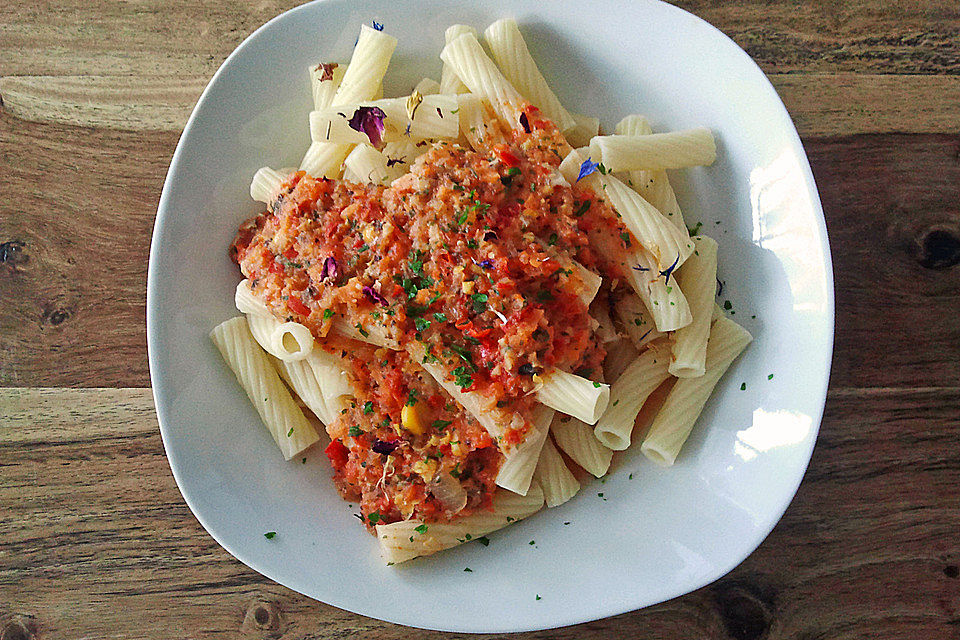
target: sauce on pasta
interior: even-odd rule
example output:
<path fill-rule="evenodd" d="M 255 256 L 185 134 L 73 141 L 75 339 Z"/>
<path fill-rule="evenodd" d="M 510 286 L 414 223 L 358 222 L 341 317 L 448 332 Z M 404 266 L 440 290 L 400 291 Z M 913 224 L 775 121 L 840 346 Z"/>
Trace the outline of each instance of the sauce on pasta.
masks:
<path fill-rule="evenodd" d="M 230 251 L 255 293 L 277 316 L 306 325 L 320 341 L 317 345 L 340 357 L 353 378 L 356 398 L 328 430 L 333 441 L 327 450 L 341 495 L 360 503 L 362 519 L 369 526 L 413 517 L 433 523 L 489 507 L 503 448 L 521 442 L 529 426 L 538 374 L 558 368 L 598 380 L 605 355 L 581 295 L 585 288 L 573 260 L 613 281 L 623 278 L 624 252 L 632 238 L 603 197 L 560 179 L 557 168 L 569 149 L 556 127 L 533 107 L 526 107 L 526 125 L 498 137 L 498 142 L 476 151 L 448 142 L 437 143 L 414 163 L 409 173 L 388 187 L 313 178 L 299 171 L 290 176 L 269 209 L 242 224 Z M 485 408 L 514 416 L 498 443 L 409 356 L 414 345 L 430 363 L 439 363 L 460 390 L 480 395 Z M 389 342 L 396 350 L 343 339 L 345 332 L 367 340 Z M 594 250 L 597 236 L 607 239 L 603 256 Z"/>

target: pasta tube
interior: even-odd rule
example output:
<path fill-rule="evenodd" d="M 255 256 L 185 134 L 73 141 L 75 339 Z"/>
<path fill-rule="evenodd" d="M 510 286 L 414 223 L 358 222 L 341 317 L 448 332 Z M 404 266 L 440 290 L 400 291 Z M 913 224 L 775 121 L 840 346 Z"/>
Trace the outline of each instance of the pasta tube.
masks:
<path fill-rule="evenodd" d="M 535 61 L 529 52 L 525 41 L 514 19 L 505 18 L 497 21 L 490 25 L 484 33 L 486 41 L 498 66 L 509 81 L 531 104 L 539 108 L 544 115 L 553 121 L 561 132 L 575 128 L 578 123 L 563 106 L 540 72 Z"/>
<path fill-rule="evenodd" d="M 705 375 L 697 378 L 682 378 L 677 381 L 651 425 L 641 446 L 642 453 L 656 463 L 666 466 L 673 464 L 682 446 L 689 436 L 696 421 L 720 378 L 753 338 L 747 331 L 726 317 L 719 317 L 712 326 L 707 346 Z"/>
<path fill-rule="evenodd" d="M 298 407 L 271 364 L 267 356 L 259 347 L 248 329 L 246 317 L 240 316 L 227 321 L 215 327 L 210 336 L 258 413 L 286 460 L 298 455 L 320 438 Z"/>
<path fill-rule="evenodd" d="M 295 322 L 286 322 L 282 323 L 274 318 L 252 313 L 248 318 L 249 330 L 261 347 L 268 353 L 281 360 L 288 361 L 303 360 L 313 351 L 314 341 L 311 333 L 307 327 Z"/>
<path fill-rule="evenodd" d="M 330 106 L 345 74 L 347 66 L 333 63 L 310 66 L 311 87 L 314 104 L 314 109 L 320 110 Z"/>
<path fill-rule="evenodd" d="M 525 496 L 528 490 L 553 418 L 556 411 L 540 404 L 534 410 L 531 427 L 522 443 L 516 447 L 515 453 L 503 462 L 496 478 L 496 484 L 505 489 Z"/>
<path fill-rule="evenodd" d="M 448 64 L 444 63 L 442 68 L 440 86 L 439 92 L 443 94 L 460 94 L 468 92 L 467 88 L 460 80 L 455 70 Z M 455 24 L 447 28 L 445 32 L 445 43 L 449 43 L 460 36 L 468 33 L 477 38 L 478 34 L 477 30 L 470 26 L 459 24 Z"/>
<path fill-rule="evenodd" d="M 496 492 L 493 499 L 493 508 L 492 512 L 482 511 L 460 518 L 449 523 L 425 523 L 416 519 L 375 526 L 382 558 L 389 564 L 401 563 L 419 556 L 429 555 L 445 549 L 451 548 L 503 528 L 540 510 L 544 503 L 544 493 L 534 482 L 525 496 L 503 490 Z"/>
<path fill-rule="evenodd" d="M 588 472 L 596 477 L 600 477 L 608 471 L 612 459 L 613 451 L 604 445 L 595 437 L 593 427 L 575 418 L 557 416 L 551 426 L 551 431 L 558 447 L 563 451 L 575 462 Z"/>
<path fill-rule="evenodd" d="M 629 183 L 640 195 L 677 226 L 685 228 L 685 222 L 678 202 L 665 170 L 646 171 L 637 170 L 629 172 Z M 652 130 L 645 116 L 635 114 L 627 116 L 620 121 L 615 129 L 617 134 L 634 136 L 651 134 Z"/>
<path fill-rule="evenodd" d="M 547 508 L 556 507 L 570 500 L 579 490 L 581 485 L 566 464 L 550 438 L 547 438 L 543 446 L 534 475 L 535 482 L 542 488 Z"/>
<path fill-rule="evenodd" d="M 255 173 L 250 186 L 250 194 L 252 199 L 270 205 L 277 197 L 285 178 L 281 173 L 268 167 L 263 167 Z"/>
<path fill-rule="evenodd" d="M 635 136 L 615 135 L 594 137 L 590 143 L 590 153 L 596 161 L 601 162 L 611 171 L 652 170 L 674 169 L 711 164 L 716 160 L 716 144 L 712 133 L 707 128 L 697 128 L 681 131 Z"/>
<path fill-rule="evenodd" d="M 610 391 L 609 385 L 593 381 L 574 374 L 558 370 L 555 370 L 540 376 L 541 386 L 535 395 L 538 401 L 562 413 L 573 416 L 590 424 L 594 424 L 604 411 L 609 401 Z"/>
<path fill-rule="evenodd" d="M 669 357 L 657 349 L 649 349 L 642 354 L 627 367 L 611 388 L 611 402 L 607 410 L 597 423 L 594 432 L 597 439 L 605 446 L 615 451 L 624 450 L 629 447 L 636 418 L 643 404 L 652 392 L 669 377 L 668 369 Z"/>
<path fill-rule="evenodd" d="M 519 126 L 519 117 L 525 101 L 518 91 L 508 81 L 494 63 L 484 52 L 476 37 L 467 32 L 447 44 L 441 53 L 441 59 L 454 70 L 462 82 L 475 94 L 489 103 L 502 122 L 511 129 Z"/>
<path fill-rule="evenodd" d="M 714 304 L 716 285 L 717 255 L 717 243 L 711 238 L 705 236 L 693 238 L 697 249 L 677 273 L 677 281 L 684 290 L 691 308 L 693 319 L 690 324 L 674 332 L 672 348 L 672 361 L 669 367 L 670 374 L 680 378 L 695 377 L 704 375 L 707 344 Z"/>

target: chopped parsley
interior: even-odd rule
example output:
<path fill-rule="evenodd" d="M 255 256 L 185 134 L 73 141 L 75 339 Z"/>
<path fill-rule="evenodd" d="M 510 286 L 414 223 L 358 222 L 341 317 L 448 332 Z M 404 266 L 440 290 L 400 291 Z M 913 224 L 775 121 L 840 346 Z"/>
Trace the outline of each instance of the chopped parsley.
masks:
<path fill-rule="evenodd" d="M 474 312 L 478 314 L 483 313 L 486 309 L 486 304 L 488 301 L 488 295 L 483 293 L 477 293 L 470 296 L 473 303 L 473 308 Z"/>
<path fill-rule="evenodd" d="M 449 347 L 453 351 L 461 358 L 472 365 L 473 363 L 473 359 L 471 351 L 467 348 L 459 345 L 454 344 Z"/>
<path fill-rule="evenodd" d="M 374 409 L 372 401 L 366 401 L 364 404 L 363 408 L 363 412 L 366 416 L 366 414 L 370 414 L 374 412 Z"/>
<path fill-rule="evenodd" d="M 415 249 L 411 249 L 408 259 L 408 264 L 410 268 L 415 274 L 422 275 L 423 261 L 423 252 Z"/>
<path fill-rule="evenodd" d="M 460 366 L 453 370 L 453 374 L 455 378 L 455 384 L 462 389 L 469 388 L 473 383 L 472 375 L 467 370 L 465 366 Z"/>
<path fill-rule="evenodd" d="M 472 572 L 472 569 L 468 568 L 470 567 L 465 567 L 464 570 L 464 572 Z"/>
<path fill-rule="evenodd" d="M 278 532 L 272 531 L 270 531 L 263 534 L 266 539 L 271 540 L 276 537 L 277 533 Z"/>
<path fill-rule="evenodd" d="M 418 533 L 423 534 L 427 532 L 428 528 L 429 527 L 425 524 L 421 524 L 414 528 L 414 530 Z"/>
<path fill-rule="evenodd" d="M 406 402 L 406 406 L 410 406 L 411 407 L 415 405 L 418 401 L 419 391 L 415 389 L 410 389 L 408 394 L 408 398 Z"/>
<path fill-rule="evenodd" d="M 359 437 L 364 433 L 362 429 L 357 425 L 352 425 L 348 430 L 348 435 L 352 437 Z"/>
<path fill-rule="evenodd" d="M 414 321 L 417 331 L 421 332 L 425 330 L 430 327 L 431 323 L 428 319 L 421 317 L 416 317 Z"/>
<path fill-rule="evenodd" d="M 431 425 L 432 428 L 436 429 L 441 431 L 453 423 L 451 420 L 438 420 L 433 421 Z"/>
<path fill-rule="evenodd" d="M 577 209 L 573 213 L 574 217 L 580 217 L 586 213 L 589 209 L 591 205 L 591 200 L 586 200 L 578 205 Z"/>
<path fill-rule="evenodd" d="M 294 429 L 292 426 L 287 433 L 287 437 L 291 437 L 294 431 Z"/>
<path fill-rule="evenodd" d="M 552 233 L 549 237 L 547 242 L 548 246 L 553 246 L 557 243 L 558 239 L 558 235 L 556 233 Z"/>
<path fill-rule="evenodd" d="M 772 380 L 774 378 L 774 374 L 770 373 L 767 377 L 768 380 Z"/>
<path fill-rule="evenodd" d="M 482 537 L 476 538 L 477 543 L 478 542 L 484 546 L 489 546 L 490 542 L 489 538 L 485 536 L 480 536 Z"/>
<path fill-rule="evenodd" d="M 331 318 L 335 315 L 333 311 L 330 309 L 325 309 L 322 316 L 324 320 Z"/>
<path fill-rule="evenodd" d="M 433 314 L 434 319 L 438 322 L 447 322 L 448 320 L 447 316 L 444 314 L 446 313 L 438 312 Z"/>
<path fill-rule="evenodd" d="M 374 513 L 369 514 L 368 518 L 369 522 L 373 525 L 377 523 L 383 519 L 383 516 L 377 512 L 372 512 Z"/>

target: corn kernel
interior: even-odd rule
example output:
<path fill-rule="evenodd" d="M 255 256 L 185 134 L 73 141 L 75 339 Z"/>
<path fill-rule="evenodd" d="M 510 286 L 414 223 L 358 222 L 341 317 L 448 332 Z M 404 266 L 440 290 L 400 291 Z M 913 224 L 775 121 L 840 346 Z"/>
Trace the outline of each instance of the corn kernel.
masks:
<path fill-rule="evenodd" d="M 423 423 L 420 415 L 415 406 L 411 406 L 407 405 L 402 408 L 401 413 L 401 421 L 404 428 L 409 431 L 417 435 L 422 435 L 424 431 Z"/>

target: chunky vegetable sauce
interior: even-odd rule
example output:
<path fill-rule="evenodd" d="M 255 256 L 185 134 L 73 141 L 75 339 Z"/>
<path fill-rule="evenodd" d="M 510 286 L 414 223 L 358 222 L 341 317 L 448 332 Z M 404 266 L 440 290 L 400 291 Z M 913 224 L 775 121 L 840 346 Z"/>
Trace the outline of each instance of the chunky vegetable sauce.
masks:
<path fill-rule="evenodd" d="M 300 172 L 291 175 L 268 210 L 242 224 L 231 250 L 253 290 L 278 317 L 306 324 L 325 349 L 341 357 L 352 378 L 356 398 L 328 430 L 333 440 L 327 450 L 339 489 L 346 499 L 360 501 L 363 520 L 369 525 L 414 517 L 431 522 L 489 507 L 502 450 L 524 440 L 540 372 L 559 369 L 598 379 L 604 354 L 582 295 L 587 288 L 573 260 L 613 281 L 624 276 L 623 250 L 633 240 L 601 196 L 566 183 L 556 170 L 569 148 L 554 125 L 528 106 L 524 123 L 501 143 L 476 151 L 448 142 L 437 143 L 414 163 L 408 174 L 386 187 L 312 178 Z M 460 390 L 480 395 L 486 409 L 513 416 L 498 443 L 408 355 L 408 351 L 424 352 L 423 361 L 438 363 Z M 381 345 L 361 344 L 347 336 Z M 591 246 L 606 248 L 601 256 Z"/>

